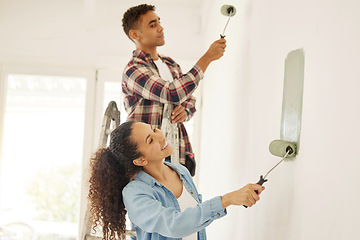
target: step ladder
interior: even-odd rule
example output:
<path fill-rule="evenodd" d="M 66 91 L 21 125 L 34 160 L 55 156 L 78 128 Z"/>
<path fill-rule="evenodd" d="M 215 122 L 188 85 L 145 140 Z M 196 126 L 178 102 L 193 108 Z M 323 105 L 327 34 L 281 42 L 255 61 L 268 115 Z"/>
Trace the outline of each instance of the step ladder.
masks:
<path fill-rule="evenodd" d="M 99 148 L 103 148 L 107 147 L 109 136 L 112 130 L 113 130 L 120 125 L 120 112 L 117 107 L 116 102 L 112 101 L 108 105 L 107 110 L 106 108 L 103 118 L 99 142 Z M 81 236 L 80 240 L 100 240 L 103 238 L 96 236 L 91 236 L 92 227 L 89 220 L 90 218 L 90 203 L 87 199 L 87 207 L 85 212 L 84 217 L 83 225 L 81 229 Z M 126 230 L 126 236 L 136 236 L 136 232 L 133 230 Z"/>

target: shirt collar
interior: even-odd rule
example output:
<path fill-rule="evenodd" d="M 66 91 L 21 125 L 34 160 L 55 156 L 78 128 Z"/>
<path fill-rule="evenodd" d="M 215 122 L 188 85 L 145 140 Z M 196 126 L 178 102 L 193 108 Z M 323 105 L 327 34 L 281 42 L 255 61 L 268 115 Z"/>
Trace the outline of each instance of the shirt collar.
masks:
<path fill-rule="evenodd" d="M 141 50 L 137 49 L 138 50 L 134 50 L 133 53 L 133 57 L 135 58 L 139 58 L 147 62 L 148 62 L 152 59 L 151 58 L 150 54 L 147 53 Z"/>
<path fill-rule="evenodd" d="M 157 180 L 147 173 L 145 171 L 141 170 L 137 175 L 135 179 L 135 180 L 139 180 L 148 184 L 151 186 L 157 185 L 161 186 L 163 184 L 160 184 Z M 174 170 L 175 171 L 176 171 L 182 181 L 183 179 L 183 174 L 181 169 L 178 165 L 164 161 L 164 164 L 168 166 Z"/>
<path fill-rule="evenodd" d="M 139 58 L 143 60 L 144 61 L 151 63 L 153 61 L 150 54 L 143 51 L 139 49 L 137 49 L 133 51 L 133 57 L 135 58 Z M 170 65 L 175 66 L 176 64 L 171 58 L 164 56 L 160 54 L 158 54 L 158 55 L 162 61 Z"/>

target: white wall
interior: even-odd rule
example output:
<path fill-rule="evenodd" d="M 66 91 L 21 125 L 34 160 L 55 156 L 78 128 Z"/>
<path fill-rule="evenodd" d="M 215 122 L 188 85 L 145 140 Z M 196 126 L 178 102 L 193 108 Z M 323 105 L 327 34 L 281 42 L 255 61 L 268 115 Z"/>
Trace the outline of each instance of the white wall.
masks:
<path fill-rule="evenodd" d="M 228 46 L 225 57 L 211 66 L 204 81 L 204 88 L 201 156 L 200 187 L 206 198 L 240 187 L 249 182 L 257 182 L 260 174 L 264 174 L 281 159 L 268 153 L 269 142 L 280 137 L 280 127 L 282 96 L 282 87 L 284 76 L 284 60 L 289 51 L 299 48 L 305 48 L 305 71 L 300 154 L 292 161 L 286 161 L 268 176 L 269 182 L 265 183 L 266 190 L 261 196 L 261 201 L 252 208 L 229 207 L 228 216 L 220 220 L 208 228 L 209 240 L 222 239 L 248 239 L 289 240 L 312 239 L 360 239 L 360 234 L 357 230 L 360 207 L 358 203 L 360 192 L 357 182 L 360 168 L 359 111 L 360 93 L 359 69 L 360 39 L 359 16 L 360 2 L 353 0 L 331 1 L 315 0 L 291 1 L 287 0 L 237 1 L 226 1 L 215 0 L 208 4 L 206 42 L 216 38 L 216 31 L 225 25 L 226 20 L 218 11 L 223 4 L 234 4 L 238 11 L 237 15 L 231 19 L 227 31 Z"/>
<path fill-rule="evenodd" d="M 121 22 L 123 14 L 129 7 L 145 2 L 137 0 L 66 0 L 33 0 L 29 1 L 19 0 L 0 0 L 0 29 L 1 33 L 0 44 L 0 64 L 55 66 L 97 68 L 125 68 L 118 65 L 122 58 L 129 59 L 135 46 L 126 36 L 123 31 Z M 178 59 L 192 60 L 198 58 L 202 53 L 198 46 L 201 40 L 200 29 L 200 18 L 198 11 L 201 1 L 197 0 L 193 1 L 188 0 L 180 1 L 153 0 L 146 3 L 157 5 L 157 13 L 160 17 L 165 30 L 166 45 L 158 50 L 160 52 Z"/>

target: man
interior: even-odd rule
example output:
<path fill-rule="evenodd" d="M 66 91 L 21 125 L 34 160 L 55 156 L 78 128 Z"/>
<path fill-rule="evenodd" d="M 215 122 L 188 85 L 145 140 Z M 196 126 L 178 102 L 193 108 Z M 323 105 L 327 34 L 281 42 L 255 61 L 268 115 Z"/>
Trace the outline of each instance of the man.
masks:
<path fill-rule="evenodd" d="M 165 133 L 168 140 L 174 147 L 174 153 L 171 157 L 171 162 L 178 162 L 186 166 L 193 176 L 195 173 L 195 161 L 192 165 L 193 156 L 191 145 L 185 128 L 182 122 L 190 120 L 196 110 L 195 105 L 196 99 L 192 95 L 202 78 L 204 73 L 211 62 L 222 57 L 226 47 L 226 40 L 222 38 L 214 42 L 203 56 L 198 61 L 188 73 L 183 74 L 179 65 L 173 59 L 158 54 L 157 48 L 165 44 L 163 28 L 160 23 L 160 18 L 155 14 L 155 6 L 144 4 L 128 9 L 124 14 L 122 22 L 124 31 L 129 38 L 135 43 L 136 49 L 133 53 L 133 57 L 125 68 L 122 83 L 122 89 L 124 96 L 124 106 L 128 114 L 128 119 L 144 122 L 149 124 L 156 128 L 161 128 Z"/>

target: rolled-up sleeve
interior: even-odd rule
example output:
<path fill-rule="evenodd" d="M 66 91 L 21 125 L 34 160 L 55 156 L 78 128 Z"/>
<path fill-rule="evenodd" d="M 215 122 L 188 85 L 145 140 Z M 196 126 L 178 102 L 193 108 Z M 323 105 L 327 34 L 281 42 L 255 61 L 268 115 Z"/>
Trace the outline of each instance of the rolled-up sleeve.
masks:
<path fill-rule="evenodd" d="M 184 102 L 180 105 L 182 105 L 184 107 L 187 114 L 187 116 L 185 120 L 185 121 L 189 121 L 193 116 L 196 111 L 195 105 L 196 103 L 196 98 L 194 96 L 190 96 L 190 98 L 189 98 Z"/>

